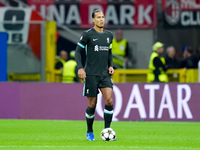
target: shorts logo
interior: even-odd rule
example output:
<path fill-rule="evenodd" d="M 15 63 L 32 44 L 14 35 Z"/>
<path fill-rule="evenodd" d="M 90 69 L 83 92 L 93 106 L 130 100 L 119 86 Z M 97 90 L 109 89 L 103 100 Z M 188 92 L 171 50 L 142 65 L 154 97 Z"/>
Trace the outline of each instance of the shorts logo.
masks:
<path fill-rule="evenodd" d="M 89 94 L 89 89 L 88 90 L 87 88 L 86 93 Z"/>

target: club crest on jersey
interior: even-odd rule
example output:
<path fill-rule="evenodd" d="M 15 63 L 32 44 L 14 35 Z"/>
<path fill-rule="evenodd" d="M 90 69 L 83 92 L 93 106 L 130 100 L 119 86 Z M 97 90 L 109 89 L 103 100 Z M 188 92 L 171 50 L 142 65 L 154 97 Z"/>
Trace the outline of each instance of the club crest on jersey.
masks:
<path fill-rule="evenodd" d="M 95 51 L 99 51 L 98 45 L 95 45 L 94 50 Z"/>
<path fill-rule="evenodd" d="M 109 38 L 107 38 L 107 43 L 111 43 L 109 41 Z"/>

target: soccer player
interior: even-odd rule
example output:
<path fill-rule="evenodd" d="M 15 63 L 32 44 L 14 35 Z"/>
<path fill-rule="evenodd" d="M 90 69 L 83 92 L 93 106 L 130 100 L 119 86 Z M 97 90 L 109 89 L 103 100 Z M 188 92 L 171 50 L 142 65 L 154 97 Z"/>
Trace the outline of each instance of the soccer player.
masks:
<path fill-rule="evenodd" d="M 83 96 L 87 96 L 88 102 L 88 106 L 86 110 L 86 114 L 87 130 L 86 136 L 88 141 L 95 141 L 93 130 L 93 123 L 95 114 L 95 110 L 97 102 L 97 94 L 99 93 L 98 88 L 102 92 L 105 102 L 104 116 L 105 128 L 109 128 L 112 121 L 113 111 L 113 98 L 112 100 L 113 86 L 111 76 L 114 72 L 112 58 L 112 54 L 111 50 L 112 46 L 113 34 L 109 31 L 104 29 L 105 18 L 104 13 L 100 10 L 95 10 L 92 14 L 92 20 L 94 24 L 94 27 L 88 30 L 83 32 L 82 36 L 81 36 L 76 48 L 75 59 L 77 63 L 78 70 L 78 74 L 79 78 L 83 79 L 84 83 L 84 87 Z M 81 55 L 81 51 L 86 50 L 86 60 L 85 67 L 83 67 L 81 59 L 82 59 Z"/>

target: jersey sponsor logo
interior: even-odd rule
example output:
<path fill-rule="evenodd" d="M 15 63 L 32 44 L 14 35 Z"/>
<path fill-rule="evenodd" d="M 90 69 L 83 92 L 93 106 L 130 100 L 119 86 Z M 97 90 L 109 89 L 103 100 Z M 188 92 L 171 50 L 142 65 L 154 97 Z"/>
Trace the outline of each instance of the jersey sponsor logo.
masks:
<path fill-rule="evenodd" d="M 107 46 L 101 46 L 95 45 L 94 47 L 94 51 L 108 51 L 109 49 L 109 47 Z"/>
<path fill-rule="evenodd" d="M 102 51 L 108 51 L 109 49 L 109 47 L 107 46 L 99 46 L 99 50 Z"/>
<path fill-rule="evenodd" d="M 97 41 L 99 39 L 97 38 L 95 39 L 93 39 L 93 41 Z"/>

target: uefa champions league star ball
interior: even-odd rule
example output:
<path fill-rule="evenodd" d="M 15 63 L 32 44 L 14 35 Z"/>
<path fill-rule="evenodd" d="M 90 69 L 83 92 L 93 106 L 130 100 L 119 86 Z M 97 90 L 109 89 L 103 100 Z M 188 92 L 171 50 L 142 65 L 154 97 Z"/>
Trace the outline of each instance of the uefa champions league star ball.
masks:
<path fill-rule="evenodd" d="M 115 140 L 116 135 L 115 131 L 111 128 L 106 128 L 104 129 L 103 129 L 100 135 L 103 141 L 111 141 Z"/>

